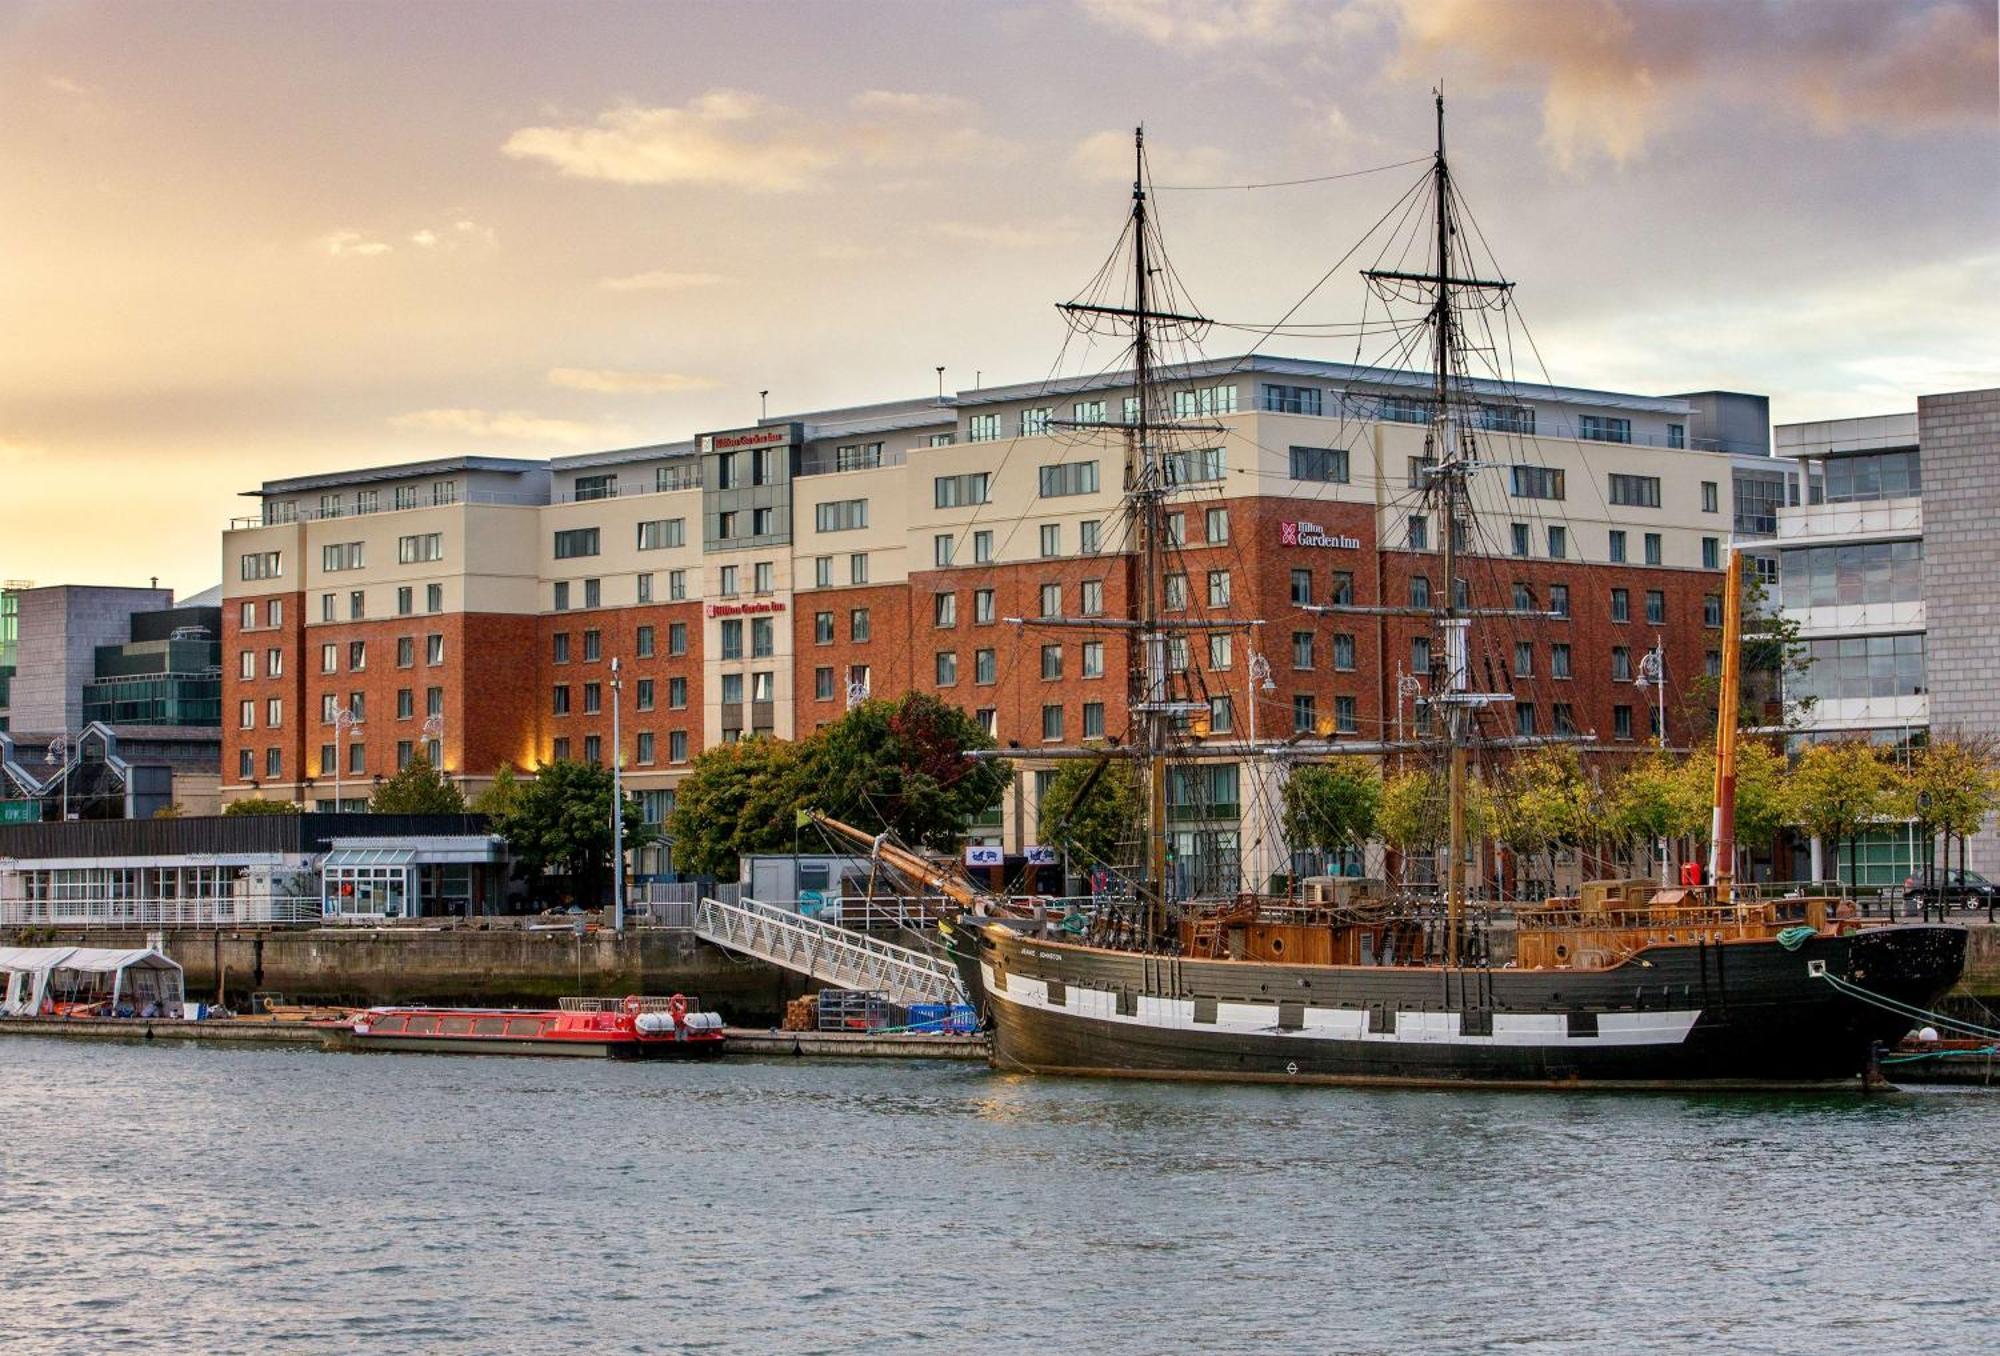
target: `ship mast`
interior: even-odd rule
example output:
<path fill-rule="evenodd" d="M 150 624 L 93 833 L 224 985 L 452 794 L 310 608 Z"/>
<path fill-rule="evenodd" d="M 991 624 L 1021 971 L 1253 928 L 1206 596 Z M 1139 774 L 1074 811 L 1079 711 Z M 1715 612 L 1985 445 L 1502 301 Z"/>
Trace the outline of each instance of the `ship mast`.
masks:
<path fill-rule="evenodd" d="M 1136 128 L 1132 217 L 1134 306 L 1132 316 L 1136 414 L 1128 435 L 1134 454 L 1133 508 L 1140 539 L 1139 639 L 1141 647 L 1142 691 L 1137 713 L 1146 775 L 1145 860 L 1140 889 L 1145 911 L 1145 936 L 1149 943 L 1163 937 L 1167 929 L 1167 744 L 1171 723 L 1166 711 L 1167 638 L 1160 627 L 1160 592 L 1163 563 L 1164 481 L 1149 424 L 1152 374 L 1151 294 L 1147 239 L 1147 208 L 1144 175 L 1144 126 Z"/>

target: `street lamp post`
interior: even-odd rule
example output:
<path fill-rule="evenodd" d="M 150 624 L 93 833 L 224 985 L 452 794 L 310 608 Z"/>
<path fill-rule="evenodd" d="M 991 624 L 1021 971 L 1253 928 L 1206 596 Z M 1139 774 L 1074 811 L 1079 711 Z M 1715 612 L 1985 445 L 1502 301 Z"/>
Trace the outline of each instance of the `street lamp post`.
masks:
<path fill-rule="evenodd" d="M 365 722 L 350 706 L 335 708 L 332 720 L 335 734 L 335 798 L 334 813 L 341 813 L 344 809 L 342 797 L 342 777 L 346 755 L 346 740 L 349 734 Z"/>
<path fill-rule="evenodd" d="M 1656 701 L 1656 722 L 1657 745 L 1663 755 L 1667 747 L 1665 708 L 1665 659 L 1662 639 L 1656 635 L 1656 645 L 1642 657 L 1634 684 L 1642 692 L 1650 686 L 1654 689 Z M 1663 833 L 1658 839 L 1660 882 L 1663 887 L 1670 885 L 1667 837 Z"/>
<path fill-rule="evenodd" d="M 1264 774 L 1263 757 L 1258 741 L 1258 710 L 1261 694 L 1273 693 L 1276 687 L 1269 662 L 1260 650 L 1252 649 L 1248 663 L 1248 731 L 1251 750 L 1249 803 L 1246 807 L 1248 821 L 1253 831 L 1262 836 L 1265 831 L 1259 808 Z"/>
<path fill-rule="evenodd" d="M 621 935 L 625 927 L 625 853 L 622 829 L 622 748 L 620 718 L 622 683 L 620 658 L 614 656 L 610 661 L 613 735 L 612 763 L 613 783 L 611 818 L 614 875 L 613 930 Z"/>
<path fill-rule="evenodd" d="M 427 760 L 431 763 L 435 771 L 443 773 L 443 738 L 446 720 L 441 712 L 427 716 L 420 730 L 430 748 L 426 749 Z"/>
<path fill-rule="evenodd" d="M 61 819 L 66 823 L 69 818 L 68 782 L 70 773 L 69 761 L 72 744 L 67 732 L 56 736 L 49 745 L 44 761 L 49 766 L 61 765 L 62 809 Z"/>

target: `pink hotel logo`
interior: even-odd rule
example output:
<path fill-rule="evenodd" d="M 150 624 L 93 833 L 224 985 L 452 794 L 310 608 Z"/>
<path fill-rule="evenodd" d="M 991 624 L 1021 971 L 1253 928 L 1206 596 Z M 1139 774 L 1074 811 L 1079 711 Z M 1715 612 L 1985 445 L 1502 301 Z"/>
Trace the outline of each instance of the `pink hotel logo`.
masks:
<path fill-rule="evenodd" d="M 1358 550 L 1362 545 L 1357 538 L 1327 534 L 1318 524 L 1306 521 L 1280 521 L 1280 545 L 1328 549 Z"/>

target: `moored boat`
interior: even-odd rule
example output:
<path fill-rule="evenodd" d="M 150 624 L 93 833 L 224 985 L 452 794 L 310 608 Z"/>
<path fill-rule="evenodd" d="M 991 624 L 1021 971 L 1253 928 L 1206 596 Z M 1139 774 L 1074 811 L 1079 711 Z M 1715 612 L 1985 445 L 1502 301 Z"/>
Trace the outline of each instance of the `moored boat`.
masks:
<path fill-rule="evenodd" d="M 438 1053 L 600 1057 L 638 1059 L 708 1059 L 721 1054 L 727 1042 L 719 1014 L 695 1010 L 685 997 L 676 995 L 668 999 L 627 998 L 615 1004 L 569 1007 L 554 1010 L 408 1007 L 374 1007 L 355 1014 L 349 1037 L 357 1048 Z"/>

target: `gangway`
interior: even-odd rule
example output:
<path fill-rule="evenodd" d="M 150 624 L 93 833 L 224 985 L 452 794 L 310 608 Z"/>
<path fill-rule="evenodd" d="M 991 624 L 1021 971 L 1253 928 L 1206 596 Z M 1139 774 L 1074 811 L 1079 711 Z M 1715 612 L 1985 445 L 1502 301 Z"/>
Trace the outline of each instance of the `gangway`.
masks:
<path fill-rule="evenodd" d="M 947 963 L 910 948 L 883 941 L 746 897 L 737 905 L 703 897 L 696 911 L 693 932 L 713 944 L 840 987 L 880 992 L 896 1004 L 964 1002 L 958 975 Z"/>

